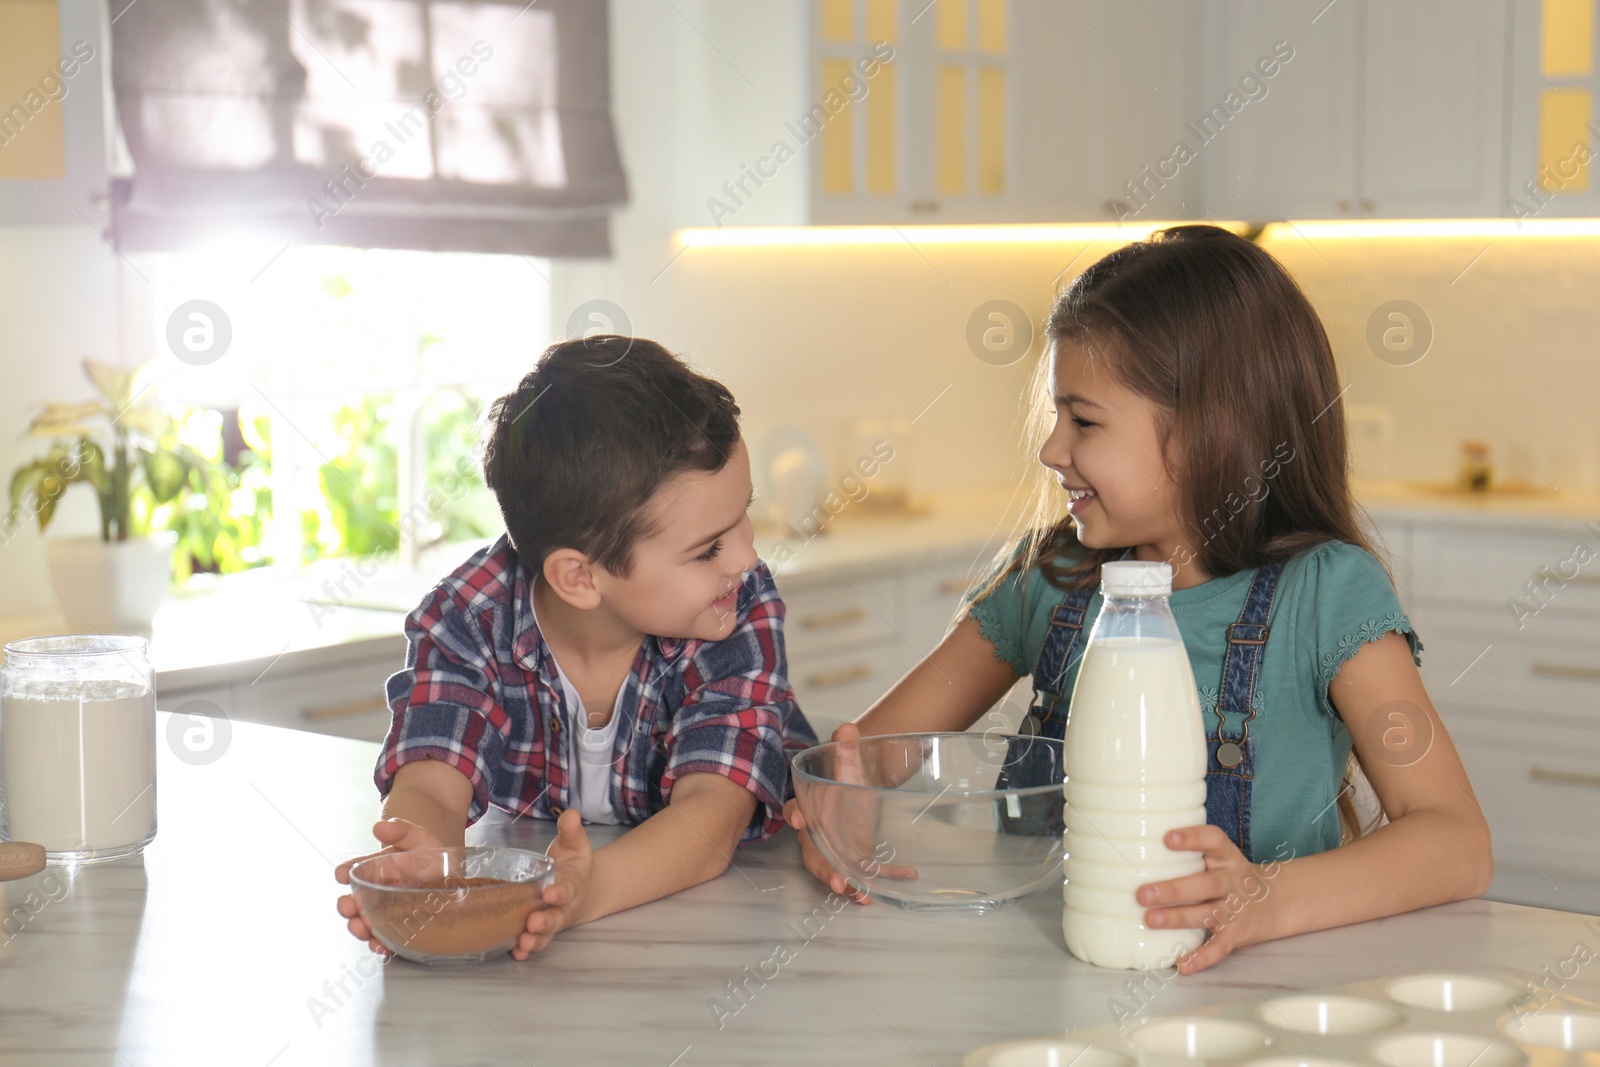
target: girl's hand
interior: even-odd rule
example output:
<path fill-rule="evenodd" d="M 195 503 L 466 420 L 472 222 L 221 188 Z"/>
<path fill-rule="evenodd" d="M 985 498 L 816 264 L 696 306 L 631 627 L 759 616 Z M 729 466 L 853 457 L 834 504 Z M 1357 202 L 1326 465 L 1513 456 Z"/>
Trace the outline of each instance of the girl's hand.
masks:
<path fill-rule="evenodd" d="M 556 883 L 544 891 L 545 909 L 529 914 L 526 927 L 510 954 L 519 961 L 547 947 L 558 932 L 579 923 L 591 889 L 593 873 L 593 850 L 578 811 L 569 809 L 561 814 L 557 821 L 557 837 L 545 852 L 555 863 Z"/>
<path fill-rule="evenodd" d="M 1208 825 L 1171 830 L 1163 841 L 1173 851 L 1195 851 L 1203 853 L 1206 867 L 1203 872 L 1140 886 L 1136 900 L 1147 907 L 1144 924 L 1153 929 L 1205 928 L 1211 933 L 1207 941 L 1193 952 L 1179 959 L 1178 968 L 1181 974 L 1193 974 L 1213 966 L 1237 948 L 1280 936 L 1272 931 L 1276 901 L 1269 902 L 1270 880 L 1276 873 L 1277 864 L 1261 865 L 1250 862 L 1221 828 Z"/>
<path fill-rule="evenodd" d="M 336 881 L 345 885 L 350 885 L 350 868 L 363 860 L 392 852 L 441 847 L 441 843 L 432 833 L 415 823 L 400 819 L 387 819 L 374 824 L 373 834 L 385 847 L 375 852 L 348 860 L 336 867 L 335 874 Z M 338 898 L 336 905 L 338 912 L 347 919 L 347 928 L 354 937 L 367 942 L 374 952 L 385 954 L 389 952 L 374 935 L 353 895 L 346 895 Z"/>
<path fill-rule="evenodd" d="M 785 802 L 783 815 L 786 823 L 796 829 L 800 845 L 803 864 L 808 871 L 837 895 L 850 897 L 860 903 L 867 903 L 869 899 L 849 886 L 845 876 L 832 868 L 813 841 L 797 798 Z M 853 723 L 845 723 L 835 730 L 830 741 L 854 741 L 860 738 L 859 728 Z M 866 848 L 867 855 L 871 852 L 870 838 L 872 830 L 868 829 L 866 836 L 869 842 Z M 850 781 L 848 773 L 841 773 L 841 780 Z M 841 767 L 841 772 L 849 769 Z"/>
<path fill-rule="evenodd" d="M 881 877 L 913 879 L 918 875 L 914 868 L 880 862 L 881 847 L 875 838 L 879 805 L 870 795 L 852 796 L 849 791 L 833 789 L 822 794 L 823 814 L 839 838 L 832 845 L 860 875 L 870 879 Z M 835 894 L 865 905 L 870 902 L 870 894 L 853 888 L 845 875 L 832 867 L 813 841 L 797 799 L 785 803 L 783 819 L 797 830 L 804 867 Z M 858 755 L 847 749 L 841 752 L 834 768 L 835 777 L 840 782 L 861 784 L 866 781 Z M 834 731 L 831 741 L 850 742 L 861 738 L 859 726 L 846 722 Z"/>

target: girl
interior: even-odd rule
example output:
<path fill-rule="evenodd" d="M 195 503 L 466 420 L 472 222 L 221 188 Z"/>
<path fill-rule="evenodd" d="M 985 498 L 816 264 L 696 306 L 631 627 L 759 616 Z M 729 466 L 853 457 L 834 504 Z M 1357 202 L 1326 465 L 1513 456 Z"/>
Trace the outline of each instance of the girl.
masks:
<path fill-rule="evenodd" d="M 1038 458 L 1064 491 L 1069 515 L 1041 494 L 1038 522 L 999 556 L 994 573 L 970 594 L 955 626 L 933 653 L 837 738 L 908 731 L 963 731 L 1030 671 L 1035 697 L 1022 728 L 1061 738 L 1083 644 L 1098 612 L 1100 564 L 1122 558 L 1171 563 L 1173 608 L 1200 691 L 1208 743 L 1207 825 L 1172 831 L 1167 847 L 1204 853 L 1204 872 L 1142 886 L 1136 894 L 1151 928 L 1208 928 L 1211 937 L 1179 966 L 1184 974 L 1209 968 L 1240 946 L 1480 895 L 1493 880 L 1489 833 L 1454 748 L 1420 681 L 1420 643 L 1359 521 L 1348 483 L 1345 428 L 1332 350 L 1314 310 L 1282 266 L 1252 242 L 1217 227 L 1187 224 L 1124 247 L 1091 266 L 1060 296 L 1048 320 L 1049 358 L 1041 363 L 1055 417 L 1041 420 Z M 848 884 L 816 853 L 793 800 L 785 815 L 799 829 L 806 867 L 840 894 Z M 1388 820 L 1365 834 L 1355 815 L 1353 782 L 1370 785 Z"/>

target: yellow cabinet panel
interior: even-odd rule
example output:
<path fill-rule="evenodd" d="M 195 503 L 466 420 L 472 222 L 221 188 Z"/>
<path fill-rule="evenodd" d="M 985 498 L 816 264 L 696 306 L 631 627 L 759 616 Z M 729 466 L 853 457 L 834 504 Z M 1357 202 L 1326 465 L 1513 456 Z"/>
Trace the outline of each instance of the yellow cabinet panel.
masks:
<path fill-rule="evenodd" d="M 1544 75 L 1556 77 L 1587 76 L 1594 70 L 1595 0 L 1543 0 L 1540 65 Z"/>
<path fill-rule="evenodd" d="M 65 141 L 62 103 L 67 86 L 59 77 L 60 44 L 57 0 L 0 0 L 0 179 L 25 180 L 58 179 L 65 177 Z"/>
<path fill-rule="evenodd" d="M 1587 89 L 1545 89 L 1540 95 L 1538 147 L 1539 170 L 1541 174 L 1548 172 L 1560 176 L 1557 191 L 1567 193 L 1585 191 L 1589 186 L 1589 167 L 1586 154 L 1578 150 L 1578 146 L 1589 144 L 1588 124 L 1591 108 L 1591 92 Z M 1553 186 L 1541 180 L 1541 185 L 1548 191 Z M 1577 176 L 1567 178 L 1574 170 Z"/>
<path fill-rule="evenodd" d="M 966 193 L 967 151 L 967 71 L 964 65 L 942 64 L 937 69 L 936 90 L 936 180 L 938 192 L 945 195 L 960 195 Z"/>

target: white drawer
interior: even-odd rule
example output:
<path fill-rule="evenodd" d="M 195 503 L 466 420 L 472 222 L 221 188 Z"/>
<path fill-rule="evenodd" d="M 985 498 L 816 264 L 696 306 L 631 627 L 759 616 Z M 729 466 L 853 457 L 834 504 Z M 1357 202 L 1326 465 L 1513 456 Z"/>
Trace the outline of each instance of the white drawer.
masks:
<path fill-rule="evenodd" d="M 1600 877 L 1600 731 L 1535 725 L 1513 719 L 1475 719 L 1451 716 L 1448 725 L 1492 833 L 1497 866 L 1505 864 L 1507 881 L 1526 885 L 1525 874 L 1532 872 L 1562 907 L 1573 907 L 1578 901 L 1565 898 L 1567 893 L 1589 894 Z"/>
<path fill-rule="evenodd" d="M 963 563 L 912 570 L 905 575 L 905 608 L 904 635 L 910 647 L 906 650 L 910 658 L 908 666 L 931 653 L 947 633 L 963 594 L 971 587 L 975 568 Z"/>
<path fill-rule="evenodd" d="M 1485 898 L 1496 901 L 1600 915 L 1600 877 L 1588 878 L 1563 873 L 1554 880 L 1512 855 L 1510 858 L 1497 854 L 1495 881 Z"/>
<path fill-rule="evenodd" d="M 799 706 L 821 739 L 826 741 L 837 726 L 859 717 L 898 680 L 900 661 L 893 643 L 883 643 L 841 654 L 790 659 L 790 678 Z"/>
<path fill-rule="evenodd" d="M 1515 619 L 1508 602 L 1522 601 L 1530 608 L 1562 614 L 1575 613 L 1600 615 L 1600 534 L 1546 534 L 1523 531 L 1501 531 L 1418 527 L 1413 534 L 1414 577 L 1418 602 L 1473 603 L 1494 606 L 1508 618 Z M 1531 580 L 1540 595 L 1531 594 L 1526 586 Z M 1594 556 L 1587 565 L 1579 565 L 1587 556 Z"/>
<path fill-rule="evenodd" d="M 869 579 L 844 580 L 786 595 L 785 641 L 791 663 L 820 653 L 855 648 L 868 643 L 899 638 L 894 621 L 899 615 L 897 580 L 894 576 Z"/>
<path fill-rule="evenodd" d="M 1477 611 L 1434 608 L 1416 623 L 1425 644 L 1423 677 L 1431 697 L 1439 707 L 1466 706 L 1509 714 L 1516 711 L 1600 728 L 1600 622 L 1540 615 L 1519 631 L 1511 620 Z"/>
<path fill-rule="evenodd" d="M 234 706 L 229 713 L 242 719 L 332 735 L 381 741 L 387 732 L 391 716 L 384 697 L 384 682 L 399 665 L 388 660 L 356 662 L 346 667 L 293 674 L 275 679 L 270 672 L 259 682 L 234 686 Z"/>
<path fill-rule="evenodd" d="M 1412 526 L 1401 522 L 1373 523 L 1372 532 L 1381 550 L 1380 558 L 1384 558 L 1389 568 L 1402 609 L 1414 616 L 1416 598 L 1413 559 L 1414 555 Z"/>

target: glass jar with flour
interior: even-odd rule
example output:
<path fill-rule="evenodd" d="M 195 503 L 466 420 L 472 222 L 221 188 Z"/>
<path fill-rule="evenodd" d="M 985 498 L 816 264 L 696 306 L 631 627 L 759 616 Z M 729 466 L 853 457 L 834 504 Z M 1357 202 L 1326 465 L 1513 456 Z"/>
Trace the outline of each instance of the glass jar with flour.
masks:
<path fill-rule="evenodd" d="M 50 863 L 89 862 L 137 854 L 156 833 L 155 681 L 143 638 L 108 635 L 40 637 L 6 644 L 6 663 L 0 670 L 0 780 L 7 839 L 42 844 Z"/>

